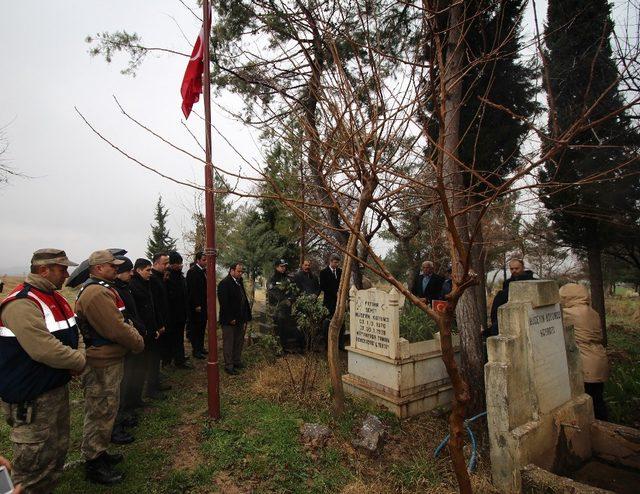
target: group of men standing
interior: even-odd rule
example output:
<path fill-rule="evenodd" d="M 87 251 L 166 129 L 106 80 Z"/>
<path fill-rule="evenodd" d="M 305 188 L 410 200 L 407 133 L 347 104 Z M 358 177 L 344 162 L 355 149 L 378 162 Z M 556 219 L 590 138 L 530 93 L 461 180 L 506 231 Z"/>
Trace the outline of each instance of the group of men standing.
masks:
<path fill-rule="evenodd" d="M 182 258 L 177 252 L 156 254 L 152 260 L 141 258 L 132 263 L 126 256 L 115 256 L 108 250 L 94 251 L 88 259 L 88 278 L 78 292 L 74 310 L 58 292 L 69 275 L 68 266 L 77 266 L 60 249 L 40 249 L 32 255 L 29 276 L 0 303 L 0 396 L 6 419 L 11 428 L 10 438 L 13 444 L 13 478 L 26 492 L 47 493 L 52 491 L 59 479 L 66 457 L 69 441 L 69 380 L 79 375 L 84 396 L 84 422 L 81 449 L 88 481 L 109 485 L 122 481 L 123 475 L 113 467 L 124 459 L 121 454 L 111 454 L 107 450 L 110 443 L 125 444 L 134 440 L 124 428 L 138 424 L 135 409 L 146 404 L 142 397 L 146 382 L 146 398 L 163 399 L 162 392 L 171 387 L 162 383 L 160 367 L 173 362 L 176 367 L 189 368 L 183 342 L 186 326 L 195 358 L 205 359 L 204 334 L 206 323 L 206 258 L 199 252 L 185 280 Z"/>
<path fill-rule="evenodd" d="M 275 272 L 268 282 L 267 287 L 267 300 L 273 311 L 273 320 L 283 349 L 288 350 L 290 340 L 294 340 L 296 346 L 300 349 L 304 349 L 307 342 L 304 336 L 297 328 L 291 314 L 291 308 L 296 296 L 292 287 L 296 287 L 298 294 L 316 297 L 323 293 L 323 304 L 328 313 L 323 325 L 320 339 L 326 344 L 329 322 L 335 311 L 337 302 L 337 295 L 343 271 L 338 266 L 341 258 L 336 254 L 332 254 L 326 267 L 321 270 L 318 277 L 312 271 L 310 261 L 306 259 L 302 261 L 300 269 L 292 275 L 287 273 L 288 263 L 283 259 L 276 260 L 274 264 Z"/>

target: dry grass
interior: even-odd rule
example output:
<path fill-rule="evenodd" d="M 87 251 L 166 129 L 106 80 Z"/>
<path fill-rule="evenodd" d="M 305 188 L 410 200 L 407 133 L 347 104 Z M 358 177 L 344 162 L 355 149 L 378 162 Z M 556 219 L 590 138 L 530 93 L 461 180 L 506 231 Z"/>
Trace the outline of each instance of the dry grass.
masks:
<path fill-rule="evenodd" d="M 433 451 L 448 432 L 447 419 L 426 414 L 400 421 L 386 412 L 362 401 L 350 399 L 349 407 L 351 419 L 333 417 L 331 412 L 328 373 L 322 355 L 315 355 L 319 362 L 319 373 L 314 385 L 304 397 L 294 394 L 290 372 L 298 382 L 304 367 L 304 356 L 291 355 L 271 363 L 253 367 L 249 379 L 249 392 L 254 396 L 312 411 L 323 411 L 334 434 L 331 443 L 341 451 L 354 478 L 340 490 L 341 494 L 382 494 L 420 492 L 436 494 L 447 494 L 458 492 L 446 449 L 437 460 L 433 456 Z M 361 420 L 368 411 L 372 411 L 382 417 L 388 428 L 388 436 L 379 456 L 371 458 L 354 449 L 351 444 Z M 478 424 L 476 432 L 479 443 L 479 462 L 477 472 L 472 476 L 475 492 L 491 494 L 496 492 L 491 485 L 487 443 L 483 424 Z"/>
<path fill-rule="evenodd" d="M 327 364 L 322 355 L 313 354 L 307 357 L 300 355 L 286 355 L 270 364 L 266 364 L 255 369 L 255 379 L 251 382 L 250 391 L 255 394 L 269 400 L 279 402 L 296 402 L 304 404 L 311 404 L 319 402 L 324 402 L 329 399 L 329 381 Z M 308 381 L 309 385 L 305 394 L 300 395 L 300 388 L 306 364 L 311 370 L 311 376 Z M 307 364 L 307 358 L 312 361 Z"/>
<path fill-rule="evenodd" d="M 640 325 L 640 297 L 621 297 L 617 296 L 606 299 L 606 303 L 608 319 L 608 323 L 630 325 Z"/>

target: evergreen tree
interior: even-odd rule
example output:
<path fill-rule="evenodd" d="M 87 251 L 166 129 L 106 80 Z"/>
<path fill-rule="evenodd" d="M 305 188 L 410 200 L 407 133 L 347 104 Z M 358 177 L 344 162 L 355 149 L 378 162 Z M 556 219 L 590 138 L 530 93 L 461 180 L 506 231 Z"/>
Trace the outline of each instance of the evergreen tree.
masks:
<path fill-rule="evenodd" d="M 637 180 L 620 167 L 629 159 L 627 147 L 637 141 L 631 130 L 628 116 L 619 111 L 625 103 L 617 88 L 618 71 L 613 59 L 610 40 L 613 30 L 610 3 L 606 0 L 550 0 L 545 35 L 548 62 L 545 77 L 548 85 L 549 127 L 553 141 L 568 139 L 565 134 L 579 122 L 590 126 L 573 137 L 561 153 L 551 156 L 541 174 L 541 178 L 552 186 L 544 188 L 541 197 L 560 236 L 569 245 L 585 253 L 588 260 L 593 306 L 600 315 L 602 326 L 606 328 L 602 267 L 601 259 L 605 244 L 610 244 L 625 226 L 632 226 L 637 215 Z"/>
<path fill-rule="evenodd" d="M 161 252 L 168 252 L 176 249 L 176 240 L 170 236 L 170 234 L 166 224 L 169 212 L 163 205 L 161 196 L 159 196 L 154 216 L 155 224 L 151 224 L 151 234 L 147 242 L 147 250 L 146 254 L 150 260 L 154 254 Z"/>

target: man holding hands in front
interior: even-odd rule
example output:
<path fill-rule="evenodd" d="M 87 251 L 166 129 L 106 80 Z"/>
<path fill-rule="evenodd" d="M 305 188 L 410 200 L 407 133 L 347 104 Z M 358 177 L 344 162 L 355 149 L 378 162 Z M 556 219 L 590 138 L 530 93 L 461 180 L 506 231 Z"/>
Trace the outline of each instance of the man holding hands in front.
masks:
<path fill-rule="evenodd" d="M 123 318 L 124 303 L 112 285 L 116 279 L 118 266 L 124 262 L 116 258 L 107 250 L 101 250 L 92 253 L 89 259 L 90 277 L 83 285 L 77 297 L 76 312 L 80 329 L 84 338 L 86 347 L 87 367 L 82 376 L 82 384 L 85 401 L 85 412 L 82 444 L 81 449 L 85 462 L 86 475 L 89 481 L 108 485 L 122 482 L 122 474 L 113 469 L 114 465 L 122 460 L 122 456 L 109 454 L 107 450 L 119 404 L 120 383 L 123 376 L 123 365 L 124 357 L 128 351 L 139 353 L 144 349 L 143 338 L 131 323 Z"/>

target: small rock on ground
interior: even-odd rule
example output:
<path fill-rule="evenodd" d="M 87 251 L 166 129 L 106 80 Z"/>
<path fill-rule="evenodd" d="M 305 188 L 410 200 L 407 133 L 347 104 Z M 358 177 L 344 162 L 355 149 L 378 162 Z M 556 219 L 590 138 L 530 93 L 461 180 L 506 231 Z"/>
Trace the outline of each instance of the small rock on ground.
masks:
<path fill-rule="evenodd" d="M 314 449 L 324 447 L 331 436 L 331 430 L 326 425 L 314 423 L 306 423 L 302 425 L 300 430 L 302 438 L 302 442 L 309 448 Z"/>
<path fill-rule="evenodd" d="M 361 428 L 358 433 L 358 437 L 352 440 L 352 445 L 370 455 L 373 455 L 377 454 L 382 446 L 386 433 L 384 426 L 379 418 L 372 414 L 368 414 L 364 420 Z"/>

